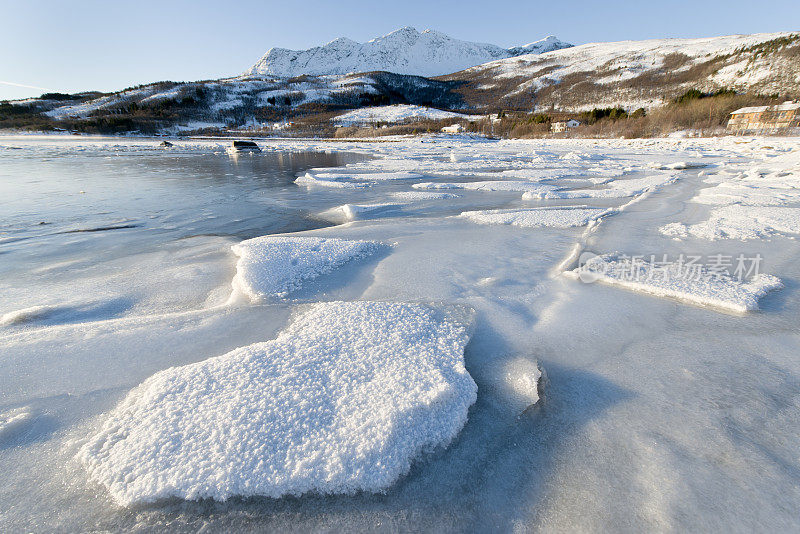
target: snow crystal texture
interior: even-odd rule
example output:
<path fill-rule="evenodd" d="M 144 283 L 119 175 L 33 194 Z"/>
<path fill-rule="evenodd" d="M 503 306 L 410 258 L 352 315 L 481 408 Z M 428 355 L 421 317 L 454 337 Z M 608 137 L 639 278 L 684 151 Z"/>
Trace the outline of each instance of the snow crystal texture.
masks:
<path fill-rule="evenodd" d="M 672 298 L 697 305 L 706 306 L 737 313 L 741 313 L 758 309 L 758 299 L 770 291 L 784 287 L 779 278 L 765 274 L 758 274 L 749 280 L 741 280 L 732 276 L 725 272 L 711 273 L 704 268 L 695 269 L 677 262 L 666 262 L 662 265 L 644 261 L 636 261 L 612 253 L 600 256 L 594 256 L 576 269 L 565 273 L 566 275 L 587 282 L 600 282 L 660 297 Z"/>
<path fill-rule="evenodd" d="M 583 206 L 576 207 L 565 207 L 561 208 L 551 207 L 515 210 L 511 209 L 471 211 L 463 212 L 459 216 L 479 224 L 492 225 L 508 225 L 531 228 L 538 227 L 547 227 L 566 228 L 586 225 L 598 218 L 609 210 L 598 208 L 591 208 Z"/>
<path fill-rule="evenodd" d="M 476 399 L 476 385 L 464 367 L 463 352 L 469 337 L 467 322 L 454 310 L 447 312 L 419 304 L 364 302 L 332 302 L 312 305 L 275 339 L 239 348 L 224 355 L 193 364 L 160 371 L 137 387 L 110 413 L 101 429 L 77 453 L 93 479 L 107 487 L 114 499 L 123 506 L 171 497 L 224 500 L 236 495 L 277 497 L 315 492 L 326 494 L 383 491 L 410 469 L 411 461 L 425 451 L 450 443 L 466 422 L 468 409 Z"/>
<path fill-rule="evenodd" d="M 232 282 L 234 294 L 243 294 L 256 301 L 269 297 L 284 297 L 301 287 L 302 283 L 331 272 L 349 261 L 366 257 L 378 251 L 383 245 L 379 243 L 367 241 L 353 241 L 333 238 L 265 236 L 239 242 L 231 248 L 239 256 L 237 271 Z"/>

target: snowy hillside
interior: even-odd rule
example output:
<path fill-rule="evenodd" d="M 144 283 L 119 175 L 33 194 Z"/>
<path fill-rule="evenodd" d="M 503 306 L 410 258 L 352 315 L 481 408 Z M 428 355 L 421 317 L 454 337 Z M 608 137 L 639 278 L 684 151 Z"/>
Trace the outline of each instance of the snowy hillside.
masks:
<path fill-rule="evenodd" d="M 393 105 L 386 106 L 369 107 L 353 110 L 338 116 L 334 120 L 335 124 L 343 126 L 358 126 L 376 123 L 401 123 L 411 120 L 418 120 L 422 119 L 429 120 L 460 119 L 471 118 L 467 115 L 421 106 L 409 105 Z"/>
<path fill-rule="evenodd" d="M 292 77 L 307 74 L 315 75 L 344 74 L 354 72 L 387 71 L 395 73 L 428 76 L 443 75 L 491 61 L 526 54 L 539 54 L 572 46 L 551 36 L 524 46 L 507 49 L 495 45 L 457 40 L 435 30 L 426 30 L 421 33 L 410 27 L 405 27 L 365 43 L 359 43 L 343 37 L 322 46 L 300 51 L 281 48 L 272 48 L 248 71 L 248 75 L 268 75 Z"/>
<path fill-rule="evenodd" d="M 504 106 L 530 108 L 534 98 L 537 107 L 576 110 L 615 105 L 629 108 L 652 107 L 689 88 L 708 90 L 724 87 L 767 94 L 793 92 L 800 86 L 800 33 L 767 33 L 692 39 L 661 39 L 587 44 L 553 51 L 544 55 L 527 55 L 499 60 L 467 69 L 444 79 L 466 81 L 471 85 L 470 95 L 473 105 L 486 101 L 504 101 Z"/>

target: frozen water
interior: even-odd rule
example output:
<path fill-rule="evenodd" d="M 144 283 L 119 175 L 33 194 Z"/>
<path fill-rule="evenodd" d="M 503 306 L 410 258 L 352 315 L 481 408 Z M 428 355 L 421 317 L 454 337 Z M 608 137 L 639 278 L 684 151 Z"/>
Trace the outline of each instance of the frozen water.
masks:
<path fill-rule="evenodd" d="M 450 199 L 459 198 L 459 195 L 451 193 L 430 192 L 422 191 L 400 191 L 391 193 L 391 197 L 399 200 L 408 201 L 418 201 L 431 200 Z"/>
<path fill-rule="evenodd" d="M 266 236 L 243 241 L 233 246 L 233 251 L 239 258 L 236 267 L 237 271 L 232 283 L 235 297 L 240 293 L 255 301 L 268 297 L 285 297 L 300 287 L 303 282 L 309 281 L 330 272 L 351 260 L 363 258 L 374 253 L 382 246 L 378 243 L 366 241 L 353 241 L 329 238 Z"/>
<path fill-rule="evenodd" d="M 295 179 L 295 183 L 300 185 L 336 188 L 343 189 L 357 189 L 369 187 L 375 183 L 371 182 L 351 182 L 339 180 L 340 174 L 328 179 L 310 173 L 307 173 Z"/>
<path fill-rule="evenodd" d="M 663 226 L 661 230 L 665 235 L 681 238 L 692 236 L 707 240 L 728 239 L 746 240 L 755 239 L 763 239 L 780 234 L 800 234 L 800 209 L 791 207 L 778 207 L 750 206 L 737 204 L 712 209 L 708 220 L 699 223 L 688 225 L 681 223 L 671 223 Z"/>
<path fill-rule="evenodd" d="M 450 182 L 424 182 L 413 184 L 412 188 L 419 189 L 459 189 L 494 192 L 496 191 L 529 192 L 534 192 L 538 194 L 545 194 L 556 189 L 552 186 L 523 181 L 493 180 L 491 181 L 465 182 L 458 183 Z"/>
<path fill-rule="evenodd" d="M 488 210 L 463 212 L 460 216 L 480 224 L 489 224 L 510 225 L 529 228 L 542 227 L 554 227 L 563 228 L 579 226 L 585 226 L 607 211 L 600 208 L 588 208 L 584 206 L 576 206 L 574 207 L 549 207 L 515 210 Z"/>
<path fill-rule="evenodd" d="M 612 181 L 605 188 L 562 191 L 547 190 L 537 191 L 526 191 L 523 195 L 523 200 L 540 199 L 567 199 L 590 198 L 623 198 L 637 195 L 660 188 L 677 180 L 678 176 L 666 174 L 668 175 L 656 175 L 643 178 L 618 180 Z"/>
<path fill-rule="evenodd" d="M 588 283 L 597 281 L 611 285 L 656 296 L 672 298 L 691 303 L 741 313 L 752 310 L 758 309 L 758 299 L 773 290 L 784 287 L 778 277 L 760 273 L 747 280 L 738 279 L 724 272 L 710 272 L 703 268 L 695 269 L 679 262 L 669 262 L 658 264 L 640 260 L 636 261 L 628 257 L 623 258 L 613 254 L 592 257 L 578 268 L 564 274 Z"/>
<path fill-rule="evenodd" d="M 767 231 L 752 222 L 778 212 L 788 222 L 797 212 L 798 138 L 739 137 L 626 140 L 492 140 L 454 136 L 398 137 L 387 143 L 308 139 L 262 139 L 263 153 L 228 157 L 223 141 L 178 139 L 169 150 L 158 149 L 159 139 L 70 136 L 4 136 L 0 172 L 0 353 L 0 414 L 31 414 L 0 442 L 0 523 L 5 531 L 333 531 L 415 530 L 438 531 L 796 531 L 800 437 L 798 334 L 800 259 L 794 234 L 770 219 Z M 220 481 L 254 481 L 241 471 L 216 470 L 205 481 L 208 495 L 230 496 L 226 501 L 171 499 L 123 508 L 75 456 L 112 421 L 149 425 L 159 411 L 136 389 L 154 376 L 214 380 L 194 373 L 234 350 L 243 355 L 264 344 L 276 350 L 306 341 L 290 318 L 302 318 L 320 302 L 379 302 L 444 314 L 440 325 L 463 322 L 447 310 L 474 309 L 474 327 L 462 363 L 479 390 L 457 437 L 431 454 L 414 455 L 407 473 L 380 490 L 332 495 L 322 488 L 291 498 L 260 497 Z M 231 246 L 262 236 L 392 244 L 364 259 L 333 266 L 313 253 L 309 269 L 327 271 L 281 298 L 229 299 L 238 259 Z M 622 289 L 606 283 L 586 284 L 565 278 L 585 251 L 620 251 L 617 257 L 698 255 L 761 256 L 760 272 L 714 284 Z M 589 225 L 572 227 L 477 224 L 460 213 L 497 211 L 536 217 L 596 209 Z M 322 359 L 351 352 L 368 338 L 350 343 L 357 320 L 340 310 L 342 339 L 321 323 L 307 327 L 327 350 L 314 355 Z M 743 215 L 741 238 L 707 240 L 688 231 L 680 240 L 659 231 L 672 223 L 689 229 L 712 219 L 717 212 L 728 217 L 713 224 L 734 226 L 732 213 Z M 544 198 L 491 183 L 487 189 L 432 190 L 411 187 L 419 183 L 494 182 L 530 183 L 573 198 Z M 339 226 L 321 215 L 344 206 L 372 208 Z M 264 260 L 285 275 L 298 248 Z M 295 178 L 342 174 L 321 181 L 346 187 L 304 187 Z M 131 494 L 142 495 L 159 486 L 143 477 L 130 481 Z M 412 172 L 421 178 L 380 180 L 369 175 Z M 181 422 L 197 430 L 213 406 Z M 116 406 L 135 404 L 142 417 L 127 420 Z M 380 324 L 391 343 L 401 343 L 405 332 Z M 185 460 L 167 467 L 196 474 L 200 464 Z M 387 350 L 387 368 L 416 377 L 418 368 L 398 368 Z M 275 369 L 294 360 L 265 358 L 263 368 Z M 367 468 L 351 480 L 377 480 Z M 108 468 L 109 451 L 91 457 Z M 392 444 L 405 434 L 389 433 L 380 438 Z M 386 397 L 371 396 L 363 407 L 374 407 Z M 679 161 L 705 167 L 666 168 Z M 365 374 L 343 373 L 354 385 Z M 232 429 L 239 411 L 223 422 Z M 262 386 L 258 399 L 273 399 Z M 240 414 L 259 407 L 249 401 Z M 419 413 L 436 413 L 433 403 Z"/>
<path fill-rule="evenodd" d="M 375 203 L 373 204 L 346 204 L 324 211 L 320 216 L 340 223 L 359 219 L 365 216 L 373 216 L 382 214 L 388 211 L 392 211 L 404 204 L 396 203 Z"/>
<path fill-rule="evenodd" d="M 408 471 L 412 460 L 423 452 L 449 443 L 466 423 L 467 410 L 476 400 L 476 385 L 463 366 L 463 351 L 468 339 L 467 326 L 431 308 L 417 304 L 363 302 L 313 304 L 274 340 L 242 347 L 220 357 L 158 373 L 133 390 L 108 417 L 99 433 L 85 444 L 78 454 L 93 478 L 108 487 L 115 500 L 124 505 L 175 496 L 190 499 L 261 495 L 275 497 L 308 493 L 348 493 L 383 490 Z"/>

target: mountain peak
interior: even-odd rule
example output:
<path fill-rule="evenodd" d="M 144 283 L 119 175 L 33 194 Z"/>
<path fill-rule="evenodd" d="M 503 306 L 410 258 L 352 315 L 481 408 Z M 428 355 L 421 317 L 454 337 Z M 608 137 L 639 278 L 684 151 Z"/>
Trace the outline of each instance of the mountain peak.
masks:
<path fill-rule="evenodd" d="M 551 36 L 524 46 L 507 49 L 496 45 L 459 40 L 432 29 L 427 29 L 420 33 L 414 27 L 406 26 L 363 44 L 341 36 L 325 45 L 305 50 L 271 49 L 245 74 L 291 77 L 307 74 L 312 75 L 336 75 L 354 72 L 380 71 L 427 76 L 448 74 L 487 62 L 523 54 L 540 53 L 571 46 Z"/>

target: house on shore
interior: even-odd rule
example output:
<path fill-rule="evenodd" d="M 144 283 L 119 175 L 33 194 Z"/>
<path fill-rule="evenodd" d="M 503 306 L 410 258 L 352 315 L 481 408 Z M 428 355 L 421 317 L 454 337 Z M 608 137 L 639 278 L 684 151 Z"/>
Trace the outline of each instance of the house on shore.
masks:
<path fill-rule="evenodd" d="M 446 133 L 455 134 L 462 133 L 465 129 L 463 125 L 459 124 L 455 124 L 441 128 L 441 132 Z"/>
<path fill-rule="evenodd" d="M 569 119 L 571 120 L 553 122 L 551 125 L 551 132 L 556 133 L 560 133 L 576 127 L 580 125 L 580 122 L 574 119 Z"/>
<path fill-rule="evenodd" d="M 745 107 L 732 112 L 727 126 L 727 130 L 737 134 L 750 132 L 755 133 L 764 133 L 779 132 L 795 128 L 800 128 L 800 102 L 788 101 L 782 104 L 773 106 Z"/>

